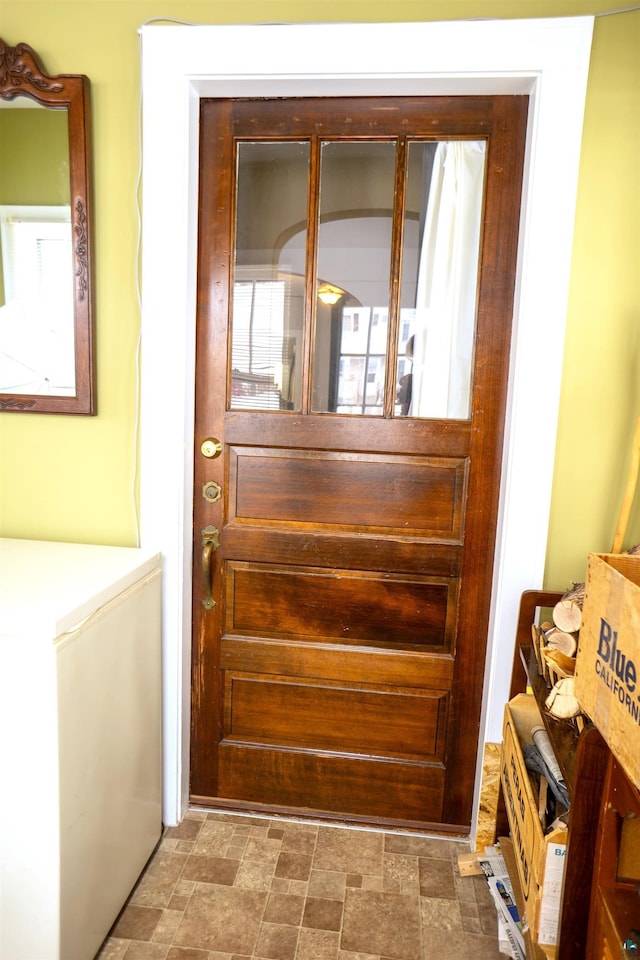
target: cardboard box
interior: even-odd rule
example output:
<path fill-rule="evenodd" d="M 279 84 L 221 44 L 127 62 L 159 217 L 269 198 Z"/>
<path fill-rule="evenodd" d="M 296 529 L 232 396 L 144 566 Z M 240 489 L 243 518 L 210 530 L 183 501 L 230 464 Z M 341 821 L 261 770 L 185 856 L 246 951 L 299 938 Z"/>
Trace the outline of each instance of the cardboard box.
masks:
<path fill-rule="evenodd" d="M 640 789 L 640 555 L 590 554 L 588 560 L 582 621 L 576 660 L 576 694 L 583 710 L 591 719 L 632 782 Z"/>
<path fill-rule="evenodd" d="M 546 956 L 553 958 L 557 941 L 567 838 L 567 830 L 555 830 L 545 835 L 538 814 L 538 800 L 524 762 L 522 744 L 532 744 L 531 729 L 542 722 L 534 697 L 522 693 L 505 706 L 501 777 L 525 913 L 525 917 L 532 941 L 542 947 Z"/>

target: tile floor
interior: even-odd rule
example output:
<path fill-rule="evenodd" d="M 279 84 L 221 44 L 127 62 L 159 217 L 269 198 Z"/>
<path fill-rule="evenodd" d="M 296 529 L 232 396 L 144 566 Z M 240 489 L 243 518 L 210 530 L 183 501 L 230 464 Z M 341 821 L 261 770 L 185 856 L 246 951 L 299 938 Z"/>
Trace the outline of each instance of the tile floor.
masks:
<path fill-rule="evenodd" d="M 503 955 L 498 952 L 496 916 L 483 876 L 459 877 L 456 855 L 469 849 L 466 843 L 431 837 L 191 810 L 179 826 L 167 829 L 155 854 L 97 957 L 101 960 L 242 960 L 259 957 L 268 960 L 496 960 Z"/>

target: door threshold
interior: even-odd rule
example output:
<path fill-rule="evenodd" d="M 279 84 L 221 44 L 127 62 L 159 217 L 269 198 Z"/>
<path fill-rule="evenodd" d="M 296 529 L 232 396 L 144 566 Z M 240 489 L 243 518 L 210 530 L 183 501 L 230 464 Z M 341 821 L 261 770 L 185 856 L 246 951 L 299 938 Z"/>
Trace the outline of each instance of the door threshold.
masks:
<path fill-rule="evenodd" d="M 401 834 L 417 835 L 462 841 L 470 841 L 470 825 L 445 824 L 429 822 L 377 819 L 350 814 L 283 807 L 264 804 L 255 804 L 245 801 L 210 798 L 193 795 L 189 801 L 189 810 L 199 812 L 224 814 L 286 821 Z"/>

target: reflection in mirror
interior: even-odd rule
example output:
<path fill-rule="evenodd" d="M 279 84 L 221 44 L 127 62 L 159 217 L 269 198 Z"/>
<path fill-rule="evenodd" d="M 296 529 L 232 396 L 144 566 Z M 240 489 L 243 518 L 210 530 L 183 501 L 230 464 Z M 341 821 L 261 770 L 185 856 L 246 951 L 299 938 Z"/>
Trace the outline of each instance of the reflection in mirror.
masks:
<path fill-rule="evenodd" d="M 50 111 L 26 97 L 17 97 L 0 108 L 0 144 L 10 145 L 10 149 L 0 148 L 0 305 L 0 359 L 0 393 L 75 396 L 73 301 L 73 275 L 67 111 Z"/>
<path fill-rule="evenodd" d="M 92 273 L 90 253 L 88 126 L 88 80 L 81 76 L 47 77 L 32 49 L 25 44 L 12 48 L 0 41 L 0 410 L 32 412 L 94 413 L 94 395 L 92 341 Z"/>

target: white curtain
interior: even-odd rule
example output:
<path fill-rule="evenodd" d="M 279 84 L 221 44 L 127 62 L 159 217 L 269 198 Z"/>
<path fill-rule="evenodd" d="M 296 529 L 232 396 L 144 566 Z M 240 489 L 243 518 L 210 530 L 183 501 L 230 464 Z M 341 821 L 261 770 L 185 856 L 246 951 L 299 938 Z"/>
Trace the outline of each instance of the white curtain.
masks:
<path fill-rule="evenodd" d="M 412 400 L 409 416 L 466 419 L 470 414 L 469 405 L 475 328 L 476 298 L 485 157 L 485 143 L 481 141 L 440 142 L 435 153 L 419 266 L 416 302 Z"/>

